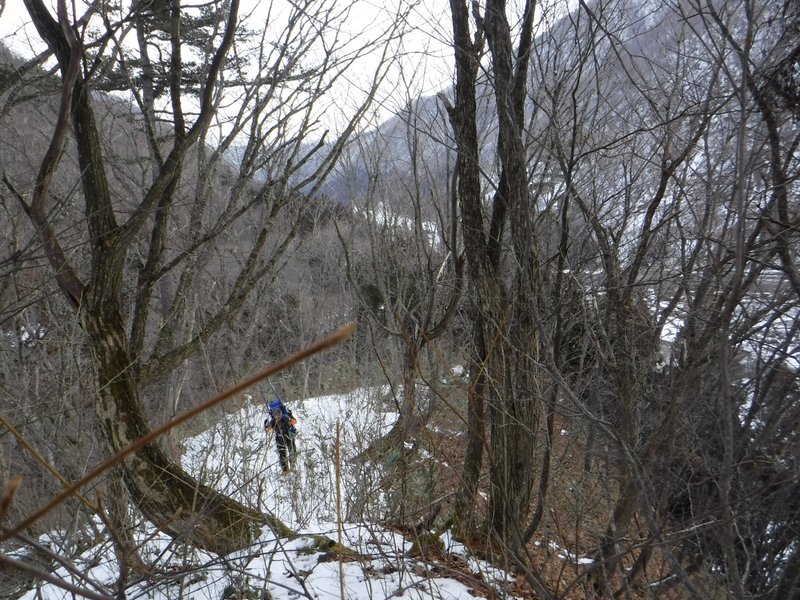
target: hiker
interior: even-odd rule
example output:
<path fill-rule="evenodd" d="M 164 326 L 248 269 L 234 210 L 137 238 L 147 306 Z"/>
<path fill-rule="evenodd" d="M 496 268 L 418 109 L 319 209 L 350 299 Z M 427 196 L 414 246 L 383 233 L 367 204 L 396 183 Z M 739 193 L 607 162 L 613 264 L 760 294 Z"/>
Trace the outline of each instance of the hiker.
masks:
<path fill-rule="evenodd" d="M 275 400 L 269 403 L 270 417 L 264 421 L 264 428 L 267 433 L 274 431 L 275 435 L 276 447 L 278 453 L 283 475 L 287 475 L 289 471 L 289 462 L 296 452 L 295 438 L 297 431 L 295 427 L 297 421 L 293 416 L 291 411 L 279 400 Z"/>

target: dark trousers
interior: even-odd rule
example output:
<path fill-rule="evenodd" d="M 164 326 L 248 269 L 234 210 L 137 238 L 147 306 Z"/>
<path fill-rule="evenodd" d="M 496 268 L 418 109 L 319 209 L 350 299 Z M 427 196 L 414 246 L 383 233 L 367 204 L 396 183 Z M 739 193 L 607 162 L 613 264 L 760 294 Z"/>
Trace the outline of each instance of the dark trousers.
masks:
<path fill-rule="evenodd" d="M 283 471 L 289 471 L 289 458 L 296 453 L 296 448 L 294 436 L 290 434 L 284 435 L 276 435 L 276 447 L 279 457 L 281 467 Z"/>

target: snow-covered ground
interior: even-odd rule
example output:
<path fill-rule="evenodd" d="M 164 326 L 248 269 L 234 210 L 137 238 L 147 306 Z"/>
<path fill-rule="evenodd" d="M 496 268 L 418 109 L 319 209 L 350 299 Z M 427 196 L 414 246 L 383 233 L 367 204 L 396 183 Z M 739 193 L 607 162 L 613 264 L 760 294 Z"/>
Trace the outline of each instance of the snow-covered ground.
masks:
<path fill-rule="evenodd" d="M 184 467 L 195 476 L 245 503 L 269 512 L 300 533 L 298 539 L 280 539 L 266 526 L 252 547 L 223 557 L 176 545 L 174 541 L 144 525 L 141 530 L 140 555 L 152 568 L 153 576 L 136 582 L 132 576 L 122 596 L 116 587 L 121 575 L 110 541 L 102 539 L 53 572 L 61 582 L 102 597 L 163 600 L 186 599 L 246 599 L 346 598 L 354 600 L 378 598 L 412 598 L 445 599 L 486 597 L 475 590 L 489 584 L 504 598 L 503 584 L 512 581 L 508 575 L 470 556 L 464 547 L 446 534 L 441 538 L 450 564 L 459 564 L 458 572 L 442 563 L 435 565 L 407 556 L 412 541 L 375 524 L 385 508 L 379 484 L 381 474 L 353 459 L 370 441 L 390 427 L 397 415 L 379 409 L 382 390 L 367 389 L 344 394 L 287 402 L 299 421 L 298 454 L 293 475 L 281 477 L 273 442 L 262 431 L 266 412 L 261 404 L 251 404 L 220 421 L 214 428 L 185 441 Z M 83 595 L 45 581 L 22 597 L 31 600 L 72 599 Z M 339 556 L 316 550 L 313 535 L 339 540 L 355 554 L 340 562 Z M 344 513 L 340 529 L 337 518 L 336 452 L 337 422 L 341 455 L 339 466 Z M 56 533 L 41 540 L 57 551 L 62 536 Z"/>

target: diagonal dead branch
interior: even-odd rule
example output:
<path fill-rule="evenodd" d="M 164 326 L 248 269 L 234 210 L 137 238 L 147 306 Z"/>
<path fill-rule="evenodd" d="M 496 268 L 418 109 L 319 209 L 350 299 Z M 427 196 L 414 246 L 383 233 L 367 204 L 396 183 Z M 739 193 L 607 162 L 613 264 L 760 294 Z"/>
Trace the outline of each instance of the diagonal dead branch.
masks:
<path fill-rule="evenodd" d="M 113 596 L 94 592 L 84 587 L 74 585 L 60 578 L 54 574 L 35 566 L 13 558 L 0 554 L 0 565 L 27 573 L 75 595 L 75 596 L 92 600 L 113 600 Z"/>
<path fill-rule="evenodd" d="M 18 475 L 10 480 L 6 487 L 0 500 L 0 519 L 1 521 L 8 511 L 13 501 L 13 499 L 22 482 L 22 477 Z"/>
<path fill-rule="evenodd" d="M 149 432 L 100 464 L 80 480 L 69 487 L 45 505 L 11 529 L 4 529 L 0 537 L 0 541 L 4 541 L 17 535 L 77 492 L 82 487 L 96 478 L 134 452 L 181 424 L 265 379 L 313 355 L 336 345 L 351 336 L 357 327 L 354 322 L 340 328 L 330 335 L 270 366 L 197 406 L 182 413 L 161 426 Z"/>
<path fill-rule="evenodd" d="M 0 413 L 0 423 L 8 429 L 15 437 L 20 444 L 48 471 L 52 474 L 66 487 L 70 486 L 69 481 L 54 467 L 48 462 L 45 458 L 27 439 L 24 435 L 20 432 Z M 75 493 L 76 497 L 92 512 L 97 512 L 97 507 L 90 501 L 81 494 Z M 0 519 L 5 512 L 0 508 Z"/>

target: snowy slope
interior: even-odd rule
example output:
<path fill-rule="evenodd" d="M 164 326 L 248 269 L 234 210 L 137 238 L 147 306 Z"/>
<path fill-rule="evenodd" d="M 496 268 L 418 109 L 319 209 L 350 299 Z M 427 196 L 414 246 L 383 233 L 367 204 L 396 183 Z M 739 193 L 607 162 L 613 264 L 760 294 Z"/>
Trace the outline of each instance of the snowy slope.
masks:
<path fill-rule="evenodd" d="M 298 458 L 292 477 L 280 477 L 274 445 L 262 432 L 265 410 L 259 405 L 249 405 L 200 435 L 185 441 L 184 467 L 194 475 L 250 505 L 272 513 L 301 534 L 296 540 L 279 539 L 266 527 L 252 547 L 222 558 L 182 546 L 143 523 L 139 536 L 141 556 L 152 569 L 151 577 L 127 581 L 125 599 L 247 599 L 344 598 L 356 600 L 372 598 L 414 598 L 445 599 L 486 597 L 478 591 L 488 585 L 496 589 L 512 582 L 508 575 L 468 556 L 463 546 L 444 535 L 443 540 L 447 560 L 432 564 L 406 557 L 412 544 L 400 535 L 363 520 L 367 514 L 381 515 L 380 475 L 352 460 L 370 441 L 390 427 L 397 415 L 377 409 L 381 390 L 361 390 L 348 394 L 323 397 L 288 403 L 299 421 Z M 109 541 L 103 539 L 54 572 L 62 587 L 45 582 L 22 597 L 29 599 L 63 599 L 79 597 L 118 597 L 119 566 Z M 358 500 L 358 514 L 346 515 L 340 531 L 337 524 L 335 447 L 337 420 L 340 424 L 341 488 L 345 504 Z M 339 540 L 355 552 L 340 563 L 339 557 L 316 549 L 314 535 Z M 58 548 L 59 535 L 54 534 L 44 541 L 54 549 Z M 79 588 L 84 593 L 63 590 L 63 581 Z"/>

